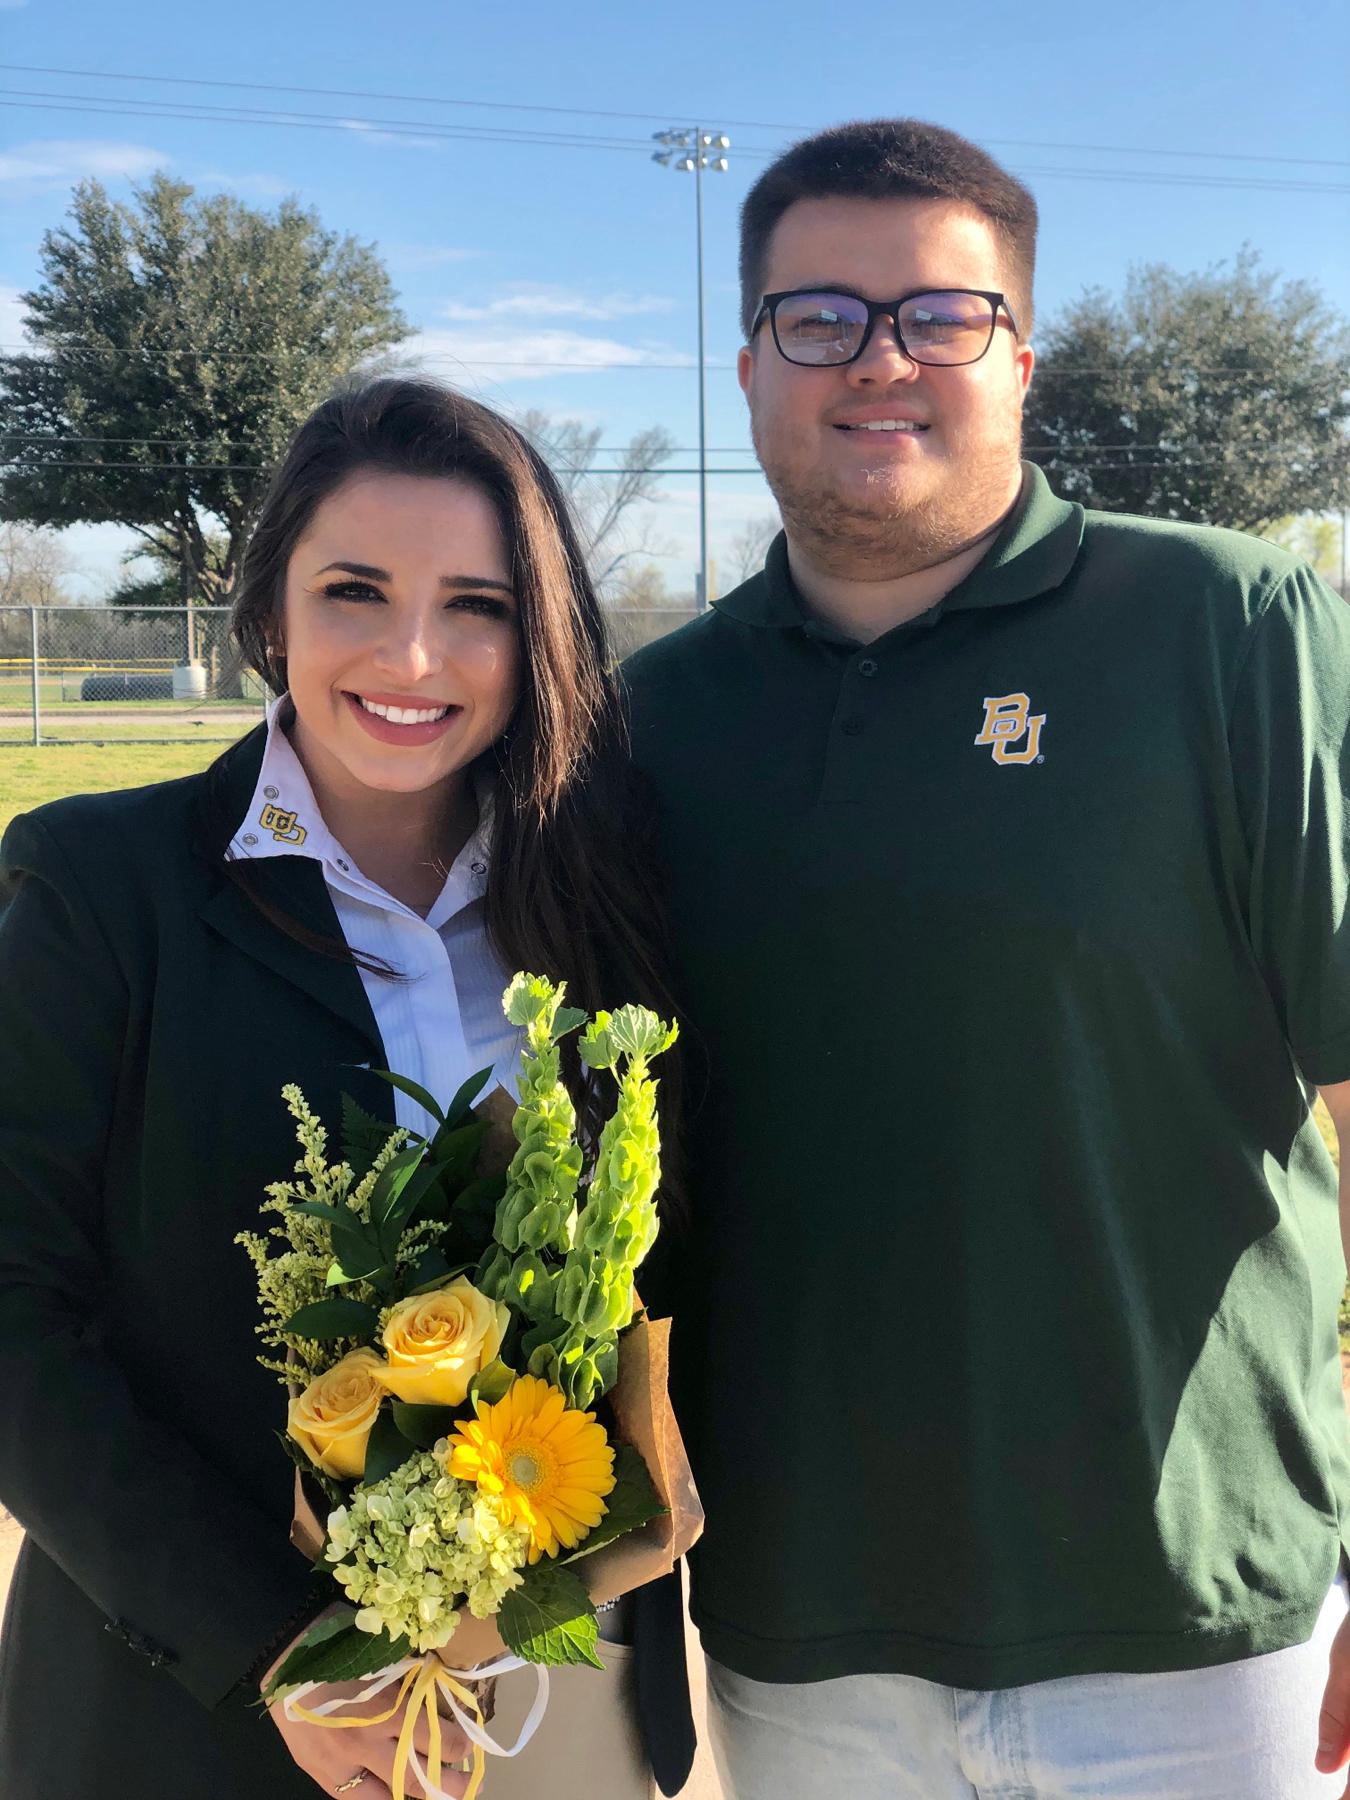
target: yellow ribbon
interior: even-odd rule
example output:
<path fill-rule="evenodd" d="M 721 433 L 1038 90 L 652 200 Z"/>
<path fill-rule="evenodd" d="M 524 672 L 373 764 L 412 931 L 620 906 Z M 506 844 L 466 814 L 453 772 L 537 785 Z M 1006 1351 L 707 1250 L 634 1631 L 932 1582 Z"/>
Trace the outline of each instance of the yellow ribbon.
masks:
<path fill-rule="evenodd" d="M 439 1659 L 430 1653 L 404 1672 L 394 1702 L 381 1714 L 353 1717 L 335 1717 L 312 1711 L 292 1700 L 287 1707 L 291 1716 L 325 1728 L 353 1728 L 379 1725 L 392 1719 L 407 1701 L 407 1707 L 396 1750 L 391 1783 L 394 1800 L 407 1800 L 406 1775 L 410 1759 L 426 1790 L 440 1796 L 443 1767 L 439 1697 L 443 1694 L 470 1710 L 480 1730 L 486 1724 L 475 1692 L 451 1676 Z M 477 1800 L 487 1761 L 482 1745 L 473 1740 L 470 1783 L 462 1800 Z M 414 1756 L 413 1742 L 418 1716 L 425 1711 L 429 1730 L 429 1755 L 424 1779 Z"/>

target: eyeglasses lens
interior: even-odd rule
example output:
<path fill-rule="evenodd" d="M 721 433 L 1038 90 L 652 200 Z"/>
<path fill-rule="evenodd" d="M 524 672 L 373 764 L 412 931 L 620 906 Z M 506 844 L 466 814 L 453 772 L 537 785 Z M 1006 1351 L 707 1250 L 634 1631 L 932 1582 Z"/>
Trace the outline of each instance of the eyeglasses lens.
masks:
<path fill-rule="evenodd" d="M 901 333 L 908 351 L 914 359 L 931 365 L 952 366 L 978 360 L 987 348 L 993 333 L 995 314 L 988 301 L 979 295 L 959 292 L 934 292 L 910 297 L 900 308 Z"/>
<path fill-rule="evenodd" d="M 865 331 L 868 317 L 866 305 L 852 296 L 823 292 L 792 295 L 778 302 L 775 323 L 779 348 L 788 360 L 801 364 L 821 366 L 846 362 L 852 358 Z"/>

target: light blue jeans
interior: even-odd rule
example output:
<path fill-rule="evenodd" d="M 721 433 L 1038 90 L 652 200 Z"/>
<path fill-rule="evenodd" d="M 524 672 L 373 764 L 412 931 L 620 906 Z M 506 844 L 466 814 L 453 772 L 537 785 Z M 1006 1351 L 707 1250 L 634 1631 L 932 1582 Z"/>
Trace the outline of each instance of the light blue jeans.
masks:
<path fill-rule="evenodd" d="M 709 1714 L 714 1751 L 727 1800 L 1033 1800 L 1330 1800 L 1346 1791 L 1346 1775 L 1316 1774 L 1317 1725 L 1332 1638 L 1348 1610 L 1345 1583 L 1337 1580 L 1308 1644 L 1217 1667 L 1152 1675 L 1120 1674 L 1074 1677 L 994 1692 L 955 1689 L 900 1675 L 859 1676 L 807 1684 L 763 1684 L 709 1662 Z"/>

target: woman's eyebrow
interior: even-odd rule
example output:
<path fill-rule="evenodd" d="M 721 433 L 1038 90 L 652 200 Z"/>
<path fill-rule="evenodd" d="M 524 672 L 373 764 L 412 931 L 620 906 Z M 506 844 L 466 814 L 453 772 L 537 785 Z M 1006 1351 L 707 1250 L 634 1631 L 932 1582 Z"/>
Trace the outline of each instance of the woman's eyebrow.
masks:
<path fill-rule="evenodd" d="M 513 590 L 510 584 L 494 578 L 472 575 L 441 576 L 439 584 L 443 587 L 459 587 L 490 588 L 512 596 Z"/>
<path fill-rule="evenodd" d="M 346 572 L 368 579 L 388 582 L 392 577 L 389 571 L 374 565 L 343 559 L 323 566 L 317 573 L 321 575 L 328 572 Z M 512 596 L 513 590 L 510 584 L 494 578 L 466 574 L 440 577 L 440 586 L 447 588 L 490 588 Z"/>
<path fill-rule="evenodd" d="M 338 560 L 323 566 L 316 574 L 322 574 L 332 571 L 346 572 L 370 579 L 386 581 L 391 579 L 389 571 L 375 566 L 348 560 Z"/>

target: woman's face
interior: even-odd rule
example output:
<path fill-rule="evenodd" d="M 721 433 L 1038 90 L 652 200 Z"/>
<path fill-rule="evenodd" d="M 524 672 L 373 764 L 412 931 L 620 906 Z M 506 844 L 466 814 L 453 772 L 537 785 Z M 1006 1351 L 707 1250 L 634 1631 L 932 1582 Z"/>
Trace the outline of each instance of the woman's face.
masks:
<path fill-rule="evenodd" d="M 316 786 L 350 798 L 365 790 L 409 794 L 445 785 L 503 734 L 517 701 L 521 676 L 520 630 L 505 541 L 494 507 L 481 489 L 465 479 L 372 472 L 352 476 L 322 502 L 288 561 L 282 621 L 289 690 L 296 709 L 296 745 Z"/>

